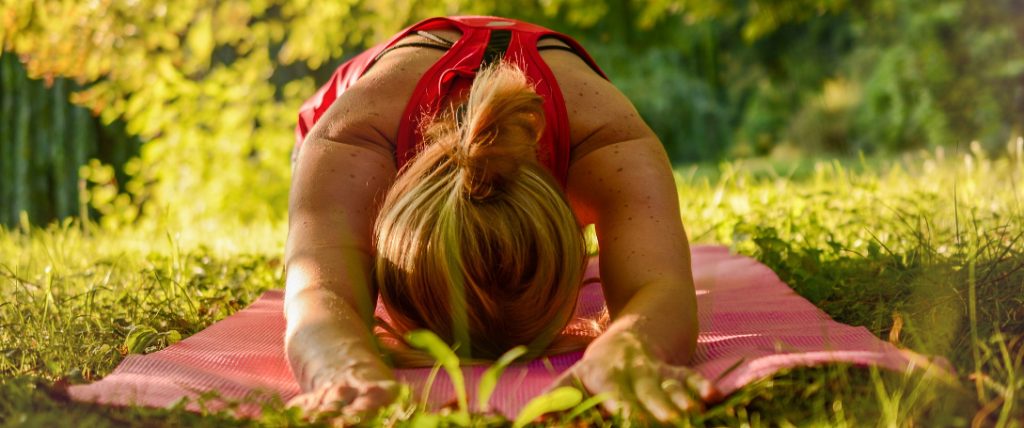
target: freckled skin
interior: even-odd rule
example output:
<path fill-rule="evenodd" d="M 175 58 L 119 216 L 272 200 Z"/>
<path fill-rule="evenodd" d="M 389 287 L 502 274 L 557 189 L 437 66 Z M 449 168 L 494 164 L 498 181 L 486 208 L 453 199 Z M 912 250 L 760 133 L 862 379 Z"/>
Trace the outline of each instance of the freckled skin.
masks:
<path fill-rule="evenodd" d="M 291 367 L 305 393 L 294 401 L 308 410 L 331 409 L 327 397 L 348 402 L 346 411 L 372 410 L 393 399 L 397 391 L 392 373 L 378 357 L 369 331 L 376 294 L 369 276 L 372 259 L 372 227 L 382 199 L 395 178 L 394 146 L 402 114 L 422 72 L 435 63 L 443 53 L 429 49 L 404 48 L 385 55 L 368 73 L 340 96 L 310 132 L 295 162 L 289 205 L 290 226 L 286 252 L 286 349 Z M 695 344 L 697 330 L 695 298 L 687 239 L 680 220 L 679 200 L 668 159 L 659 141 L 625 96 L 572 53 L 547 49 L 540 54 L 553 71 L 568 106 L 571 144 L 575 154 L 568 172 L 566 195 L 581 225 L 594 223 L 601 247 L 600 268 L 604 292 L 613 321 L 606 333 L 588 348 L 577 374 L 591 392 L 616 387 L 609 379 L 600 377 L 618 362 L 606 359 L 620 357 L 622 344 L 637 342 L 645 344 L 658 363 L 683 364 L 689 359 Z M 458 32 L 440 32 L 439 36 L 457 40 Z M 364 392 L 352 399 L 352 387 Z M 549 38 L 541 44 L 562 44 Z"/>

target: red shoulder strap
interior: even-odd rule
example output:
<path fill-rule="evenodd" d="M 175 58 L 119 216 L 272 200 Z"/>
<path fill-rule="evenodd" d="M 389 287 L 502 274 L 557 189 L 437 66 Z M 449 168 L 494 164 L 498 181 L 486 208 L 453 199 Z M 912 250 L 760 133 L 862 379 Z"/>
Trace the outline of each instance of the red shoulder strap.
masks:
<path fill-rule="evenodd" d="M 443 57 L 426 71 L 421 77 L 403 113 L 397 136 L 395 155 L 397 168 L 401 169 L 419 150 L 422 140 L 421 125 L 423 121 L 434 116 L 445 107 L 445 103 L 462 98 L 469 88 L 481 62 L 488 42 L 489 31 L 471 25 L 467 25 L 460 19 L 441 18 L 455 26 L 462 32 L 461 36 Z"/>
<path fill-rule="evenodd" d="M 424 20 L 405 29 L 388 40 L 353 58 L 338 68 L 327 83 L 302 105 L 296 130 L 296 142 L 293 159 L 309 131 L 339 95 L 350 86 L 372 66 L 378 54 L 414 31 L 456 28 L 463 34 L 445 55 L 422 75 L 413 94 L 405 108 L 398 131 L 395 154 L 397 167 L 402 168 L 419 150 L 422 140 L 420 125 L 426 118 L 433 117 L 449 102 L 462 99 L 469 88 L 485 55 L 492 30 L 509 30 L 510 36 L 505 52 L 506 59 L 518 63 L 545 101 L 544 106 L 547 124 L 538 148 L 538 160 L 548 168 L 563 187 L 567 176 L 570 142 L 568 117 L 563 97 L 553 74 L 541 58 L 536 48 L 537 41 L 542 37 L 556 37 L 569 45 L 601 76 L 607 78 L 579 43 L 565 35 L 534 24 L 503 18 L 484 16 L 461 16 L 448 18 L 441 17 Z"/>

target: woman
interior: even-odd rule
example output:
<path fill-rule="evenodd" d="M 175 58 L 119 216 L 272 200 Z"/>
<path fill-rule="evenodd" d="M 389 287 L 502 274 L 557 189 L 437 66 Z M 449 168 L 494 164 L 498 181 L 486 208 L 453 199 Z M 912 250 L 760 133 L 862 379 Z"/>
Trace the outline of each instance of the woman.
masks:
<path fill-rule="evenodd" d="M 696 303 L 686 235 L 679 220 L 678 198 L 668 158 L 655 135 L 575 40 L 531 24 L 495 17 L 456 17 L 425 20 L 346 63 L 301 111 L 290 201 L 290 225 L 287 248 L 286 351 L 294 373 L 304 392 L 292 402 L 310 411 L 339 410 L 347 413 L 371 411 L 395 399 L 395 381 L 370 332 L 378 293 L 391 318 L 390 327 L 398 333 L 428 327 L 470 358 L 494 358 L 515 345 L 528 345 L 532 356 L 570 350 L 575 344 L 558 334 L 572 315 L 585 262 L 580 226 L 595 224 L 601 251 L 600 271 L 611 322 L 560 382 L 613 396 L 602 405 L 609 411 L 645 412 L 662 421 L 697 407 L 713 393 L 710 385 L 684 366 L 694 350 L 697 332 Z"/>

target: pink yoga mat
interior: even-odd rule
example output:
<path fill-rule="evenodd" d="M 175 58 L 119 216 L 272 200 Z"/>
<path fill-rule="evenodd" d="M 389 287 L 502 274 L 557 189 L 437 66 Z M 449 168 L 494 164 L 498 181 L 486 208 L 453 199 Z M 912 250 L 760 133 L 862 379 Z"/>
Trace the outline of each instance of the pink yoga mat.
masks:
<path fill-rule="evenodd" d="M 928 360 L 875 338 L 867 329 L 838 323 L 792 290 L 767 267 L 747 257 L 731 255 L 724 246 L 696 246 L 692 251 L 701 329 L 697 350 L 691 365 L 708 379 L 717 379 L 716 386 L 725 395 L 781 369 L 833 362 L 873 365 L 894 370 L 906 370 L 916 364 L 928 364 Z M 194 399 L 206 391 L 216 391 L 223 399 L 244 401 L 237 411 L 242 416 L 259 415 L 259 398 L 277 394 L 284 402 L 301 392 L 286 363 L 283 347 L 282 291 L 269 291 L 249 307 L 168 348 L 149 355 L 129 355 L 110 375 L 93 384 L 72 386 L 69 393 L 74 400 L 119 405 L 169 406 L 184 397 Z M 491 408 L 511 418 L 581 356 L 579 352 L 549 357 L 549 364 L 539 361 L 508 368 L 491 399 Z M 604 305 L 599 283 L 591 283 L 582 289 L 577 314 L 583 318 L 599 315 Z M 450 383 L 442 369 L 429 394 L 429 401 L 435 405 L 450 403 L 455 397 Z M 430 369 L 397 369 L 397 378 L 412 385 L 415 392 L 421 393 Z M 463 368 L 471 403 L 483 367 Z M 587 278 L 597 278 L 597 261 L 592 259 Z M 206 408 L 218 408 L 218 402 L 211 402 Z M 194 401 L 188 408 L 200 409 Z"/>

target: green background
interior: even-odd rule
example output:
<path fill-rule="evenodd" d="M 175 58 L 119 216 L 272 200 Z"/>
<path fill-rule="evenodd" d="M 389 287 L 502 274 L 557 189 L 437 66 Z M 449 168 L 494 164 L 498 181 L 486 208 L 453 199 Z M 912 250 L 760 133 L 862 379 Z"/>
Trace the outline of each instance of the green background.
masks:
<path fill-rule="evenodd" d="M 451 14 L 494 14 L 537 22 L 579 38 L 661 137 L 672 159 L 679 164 L 763 156 L 785 162 L 808 156 L 849 156 L 897 153 L 920 148 L 959 147 L 976 140 L 987 151 L 999 150 L 1021 133 L 1024 106 L 1024 2 L 1013 0 L 966 2 L 947 0 L 607 0 L 467 1 L 281 0 L 95 1 L 87 2 L 3 0 L 0 7 L 3 54 L 0 71 L 2 89 L 0 223 L 17 224 L 23 211 L 32 224 L 70 216 L 97 218 L 111 227 L 157 218 L 181 224 L 225 216 L 244 222 L 282 219 L 286 214 L 290 148 L 297 107 L 345 59 L 424 17 Z"/>

